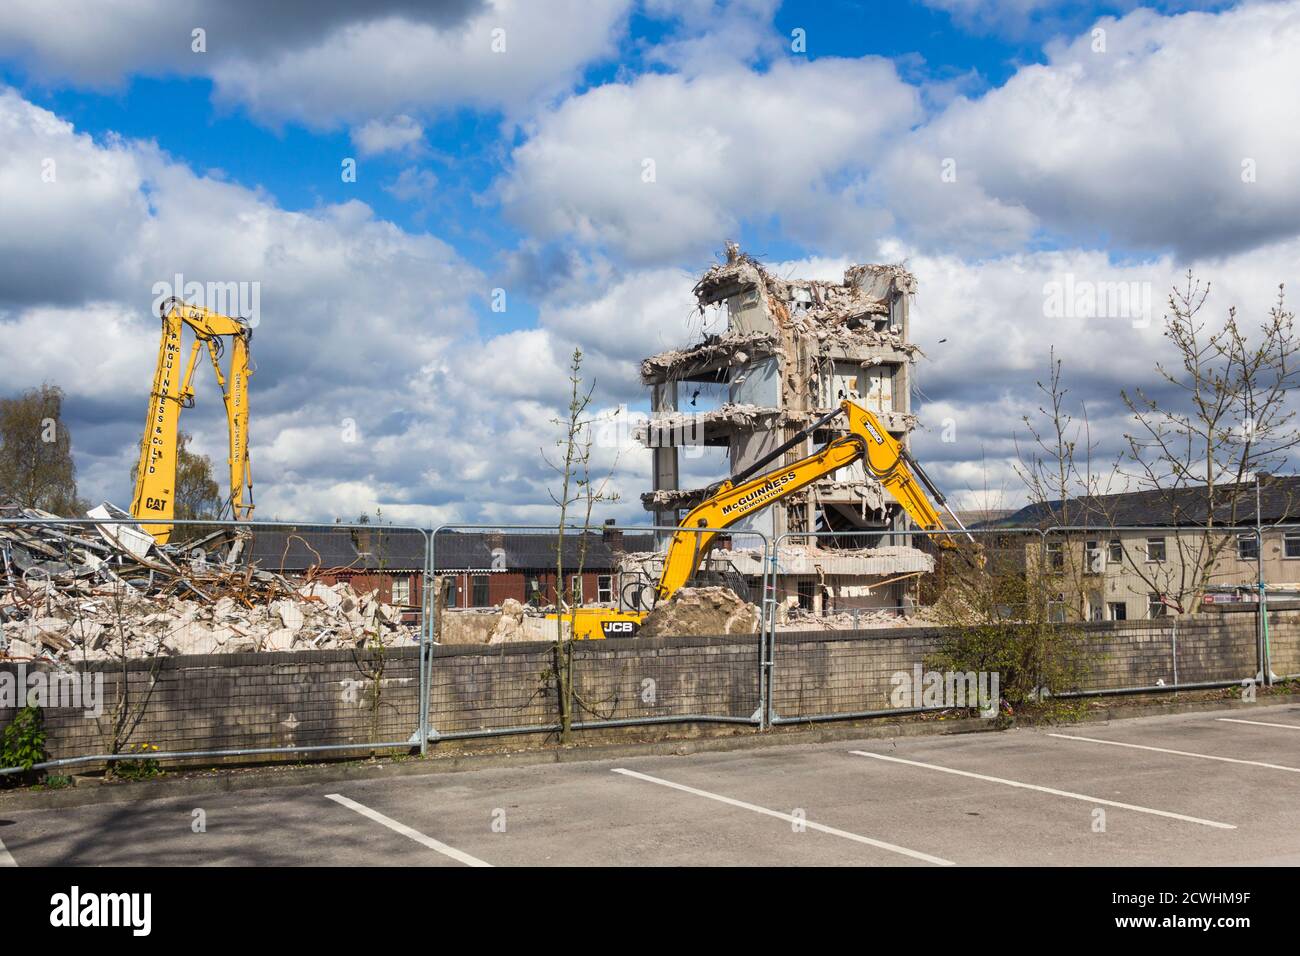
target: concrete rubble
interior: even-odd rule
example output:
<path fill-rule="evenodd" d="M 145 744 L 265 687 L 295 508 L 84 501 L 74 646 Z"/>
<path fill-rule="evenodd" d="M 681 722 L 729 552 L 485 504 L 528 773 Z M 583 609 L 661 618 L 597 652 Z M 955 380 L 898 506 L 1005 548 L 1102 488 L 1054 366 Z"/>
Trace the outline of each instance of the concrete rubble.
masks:
<path fill-rule="evenodd" d="M 239 560 L 242 539 L 226 529 L 199 539 L 162 547 L 126 546 L 120 533 L 101 533 L 105 526 L 35 523 L 0 526 L 0 658 L 63 661 L 100 660 L 174 655 L 412 645 L 419 642 L 418 626 L 401 622 L 401 609 L 378 601 L 375 592 L 358 593 L 346 582 L 328 585 L 319 581 L 296 582 Z M 6 508 L 0 516 L 41 520 L 55 517 L 34 510 Z"/>
<path fill-rule="evenodd" d="M 648 614 L 637 635 L 642 638 L 707 635 L 754 634 L 758 631 L 760 619 L 759 608 L 743 600 L 728 588 L 717 586 L 680 588 L 669 600 L 658 605 Z"/>

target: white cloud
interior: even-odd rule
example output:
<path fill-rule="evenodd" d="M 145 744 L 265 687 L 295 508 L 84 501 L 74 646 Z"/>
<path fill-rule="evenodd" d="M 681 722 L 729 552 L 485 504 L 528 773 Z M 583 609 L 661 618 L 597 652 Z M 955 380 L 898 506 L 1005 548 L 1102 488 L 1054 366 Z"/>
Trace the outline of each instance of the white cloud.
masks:
<path fill-rule="evenodd" d="M 1035 228 L 1086 243 L 1199 255 L 1236 251 L 1294 234 L 1300 215 L 1300 180 L 1291 174 L 1300 145 L 1300 105 L 1282 91 L 1300 88 L 1300 61 L 1284 52 L 1300 46 L 1300 3 L 1247 5 L 1218 14 L 1191 13 L 1167 18 L 1143 9 L 1118 20 L 1103 19 L 1105 51 L 1096 50 L 1090 31 L 1067 43 L 1048 45 L 1048 63 L 1023 67 L 1002 86 L 975 100 L 959 99 L 905 143 L 872 175 L 873 192 L 905 223 L 909 234 L 933 247 L 974 249 L 986 242 L 1004 248 L 1021 243 Z M 947 157 L 956 161 L 956 183 L 940 181 L 941 162 Z"/>
<path fill-rule="evenodd" d="M 6 130 L 6 151 L 0 159 L 0 194 L 14 199 L 0 206 L 0 320 L 6 345 L 0 357 L 0 377 L 7 393 L 51 380 L 67 391 L 86 493 L 123 499 L 157 353 L 158 319 L 150 313 L 155 285 L 181 273 L 193 281 L 258 283 L 261 320 L 254 333 L 253 452 L 260 502 L 274 512 L 371 476 L 376 490 L 404 487 L 406 478 L 375 452 L 406 426 L 399 415 L 424 366 L 442 357 L 452 342 L 474 328 L 474 300 L 484 294 L 484 278 L 434 235 L 407 233 L 354 200 L 305 213 L 280 209 L 264 194 L 201 176 L 147 144 L 112 140 L 102 145 L 12 92 L 0 92 L 0 129 Z M 201 364 L 196 373 L 198 406 L 183 416 L 183 428 L 198 432 L 200 448 L 224 445 L 224 417 L 210 372 Z M 353 417 L 368 442 L 346 442 L 340 423 Z M 57 158 L 55 182 L 41 182 L 42 157 Z M 354 506 L 350 491 L 335 496 L 340 508 Z"/>
<path fill-rule="evenodd" d="M 766 74 L 731 66 L 703 76 L 644 75 L 627 84 L 609 84 L 569 99 L 539 118 L 532 136 L 513 153 L 513 169 L 499 189 L 508 212 L 533 234 L 548 237 L 567 235 L 616 250 L 634 261 L 649 262 L 704 252 L 735 231 L 742 219 L 759 220 L 804 208 L 829 212 L 844 202 L 834 177 L 879 155 L 890 136 L 906 129 L 920 114 L 917 91 L 901 81 L 890 62 L 870 57 L 856 60 L 777 61 Z M 797 224 L 811 227 L 811 214 L 791 217 Z M 817 241 L 812 231 L 798 237 Z"/>
<path fill-rule="evenodd" d="M 388 0 L 360 5 L 343 1 L 263 3 L 239 0 L 141 0 L 127 5 L 75 0 L 55 6 L 39 0 L 9 0 L 0 7 L 0 56 L 13 57 L 43 82 L 105 87 L 121 85 L 129 75 L 182 75 L 211 77 L 218 101 L 243 107 L 267 122 L 297 121 L 318 129 L 402 113 L 416 115 L 465 105 L 511 111 L 567 88 L 585 65 L 612 53 L 631 0 L 551 0 L 544 4 L 515 0 Z M 192 30 L 205 29 L 205 52 L 193 52 Z M 504 37 L 504 53 L 492 48 Z"/>
<path fill-rule="evenodd" d="M 424 130 L 420 123 L 403 113 L 389 120 L 371 120 L 352 130 L 350 136 L 362 156 L 370 156 L 391 152 L 418 154 L 424 146 Z"/>
<path fill-rule="evenodd" d="M 584 65 L 613 53 L 616 29 L 622 25 L 627 0 L 554 0 L 545 4 L 506 0 L 494 0 L 454 31 L 397 17 L 368 20 L 340 29 L 310 45 L 277 49 L 265 57 L 241 56 L 216 61 L 211 71 L 220 101 L 242 104 L 255 115 L 273 122 L 292 118 L 315 128 L 400 111 L 411 113 L 466 106 L 519 111 L 535 100 L 568 88 Z"/>
<path fill-rule="evenodd" d="M 744 227 L 778 222 L 784 233 L 812 249 L 860 256 L 883 236 L 903 236 L 921 247 L 995 256 L 1053 236 L 1058 243 L 1199 255 L 1238 251 L 1294 234 L 1300 215 L 1300 180 L 1289 174 L 1300 148 L 1300 105 L 1281 91 L 1300 88 L 1300 60 L 1283 52 L 1300 46 L 1300 2 L 1248 5 L 1218 13 L 1163 16 L 1145 9 L 1100 21 L 1105 49 L 1089 28 L 1047 47 L 1047 62 L 1023 66 L 1003 85 L 977 98 L 943 96 L 942 106 L 922 121 L 920 88 L 903 83 L 887 61 L 780 58 L 765 72 L 725 57 L 710 69 L 694 64 L 680 74 L 648 75 L 595 88 L 540 115 L 498 189 L 507 213 L 534 235 L 606 248 L 641 264 L 693 259 Z M 712 7 L 685 3 L 687 23 Z M 701 36 L 720 43 L 726 31 Z"/>
<path fill-rule="evenodd" d="M 1010 506 L 1023 492 L 1011 466 L 1017 455 L 1012 436 L 1027 437 L 1023 417 L 1037 418 L 1043 399 L 1036 383 L 1046 381 L 1052 349 L 1061 361 L 1070 410 L 1080 422 L 1085 404 L 1094 440 L 1099 446 L 1092 460 L 1099 473 L 1106 473 L 1123 447 L 1123 435 L 1129 426 L 1119 392 L 1141 387 L 1167 401 L 1173 399 L 1155 371 L 1156 362 L 1175 360 L 1162 331 L 1168 293 L 1190 268 L 1214 287 L 1203 316 L 1213 327 L 1233 305 L 1248 328 L 1254 328 L 1274 302 L 1279 282 L 1296 283 L 1300 240 L 1292 239 L 1240 254 L 1185 261 L 1168 255 L 1117 263 L 1096 251 L 1069 249 L 1011 254 L 993 259 L 964 259 L 954 254 L 925 254 L 898 247 L 886 250 L 887 255 L 906 255 L 920 285 L 912 312 L 912 337 L 926 352 L 914 371 L 914 405 L 924 427 L 914 435 L 914 450 L 945 490 L 971 500 L 987 480 L 995 487 L 1007 486 Z M 1120 298 L 1107 295 L 1115 283 L 1136 284 L 1134 302 L 1150 296 L 1149 322 L 1113 307 Z M 1052 292 L 1065 287 L 1074 288 L 1076 307 L 1054 312 L 1049 301 Z M 1087 291 L 1100 291 L 1099 306 L 1089 313 Z M 950 425 L 951 442 L 944 440 L 945 425 Z"/>

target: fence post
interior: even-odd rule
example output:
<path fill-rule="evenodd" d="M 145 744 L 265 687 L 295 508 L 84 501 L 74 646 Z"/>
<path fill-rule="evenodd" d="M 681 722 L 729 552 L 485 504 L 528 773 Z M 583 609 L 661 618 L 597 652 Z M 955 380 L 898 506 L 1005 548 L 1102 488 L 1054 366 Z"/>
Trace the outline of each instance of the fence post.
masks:
<path fill-rule="evenodd" d="M 1178 619 L 1175 615 L 1172 619 L 1171 632 L 1171 650 L 1173 687 L 1179 686 L 1177 648 L 1178 624 Z"/>
<path fill-rule="evenodd" d="M 431 567 L 432 534 L 424 530 L 425 548 L 422 587 L 422 607 L 418 677 L 420 684 L 418 696 L 419 706 L 418 720 L 421 756 L 427 756 L 428 748 L 428 709 L 426 696 L 427 684 L 425 677 L 432 614 L 430 596 L 432 584 Z"/>
<path fill-rule="evenodd" d="M 769 610 L 764 630 L 765 656 L 761 666 L 762 690 L 762 703 L 760 719 L 760 730 L 767 730 L 773 726 L 774 712 L 774 689 L 775 643 L 777 605 L 776 594 L 779 543 L 784 534 L 772 539 L 764 539 L 767 551 L 765 576 L 770 590 Z"/>
<path fill-rule="evenodd" d="M 1257 526 L 1255 531 L 1257 550 L 1257 608 L 1256 633 L 1258 672 L 1258 680 L 1265 687 L 1271 685 L 1272 681 L 1267 614 L 1267 595 L 1265 577 L 1263 567 L 1263 541 L 1262 530 Z"/>

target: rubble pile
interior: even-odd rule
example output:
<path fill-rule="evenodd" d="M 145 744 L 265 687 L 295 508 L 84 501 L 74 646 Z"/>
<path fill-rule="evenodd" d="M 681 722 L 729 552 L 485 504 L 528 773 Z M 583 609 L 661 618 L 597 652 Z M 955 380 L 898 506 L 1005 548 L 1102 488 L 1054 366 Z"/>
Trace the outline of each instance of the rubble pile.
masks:
<path fill-rule="evenodd" d="M 165 655 L 300 650 L 418 643 L 418 627 L 402 622 L 400 609 L 377 600 L 375 592 L 359 594 L 346 582 L 329 585 L 317 580 L 298 583 L 239 559 L 244 541 L 228 529 L 174 546 L 145 548 L 126 540 L 128 525 L 0 524 L 0 658 L 69 661 L 138 658 Z M 53 516 L 25 509 L 5 517 L 48 518 Z"/>
<path fill-rule="evenodd" d="M 643 638 L 660 637 L 704 636 L 757 633 L 760 619 L 759 609 L 738 597 L 731 589 L 719 586 L 683 587 L 649 613 L 638 631 L 638 636 Z"/>

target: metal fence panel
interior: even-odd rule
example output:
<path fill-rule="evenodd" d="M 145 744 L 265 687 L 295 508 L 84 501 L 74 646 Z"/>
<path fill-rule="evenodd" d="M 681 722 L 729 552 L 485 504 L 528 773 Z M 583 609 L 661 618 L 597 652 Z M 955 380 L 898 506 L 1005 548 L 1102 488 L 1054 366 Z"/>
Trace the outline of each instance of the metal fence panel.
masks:
<path fill-rule="evenodd" d="M 927 705 L 918 688 L 942 642 L 943 626 L 961 618 L 963 607 L 945 604 L 973 577 L 983 583 L 995 573 L 1019 579 L 1040 557 L 1042 537 L 1035 529 L 972 530 L 979 547 L 951 549 L 938 544 L 943 535 L 916 531 L 878 531 L 879 545 L 908 545 L 916 549 L 911 556 L 930 555 L 928 569 L 918 571 L 879 569 L 881 583 L 846 613 L 837 602 L 830 615 L 775 613 L 768 621 L 769 658 L 771 662 L 769 723 L 781 724 L 892 715 L 947 708 Z M 833 580 L 836 555 L 849 559 L 848 568 L 859 551 L 861 532 L 802 532 L 783 535 L 774 542 L 774 579 L 802 566 L 797 553 L 791 558 L 788 543 L 815 543 L 823 550 L 823 579 Z M 1014 616 L 1024 610 L 1014 603 L 1022 598 L 1021 589 L 1012 589 L 1007 595 L 989 589 L 977 595 L 990 616 Z M 825 585 L 827 600 L 836 600 L 832 587 Z M 837 626 L 827 628 L 823 622 L 829 615 Z M 868 629 L 851 626 L 870 620 Z M 893 584 L 894 593 L 880 591 Z"/>
<path fill-rule="evenodd" d="M 631 611 L 645 611 L 662 566 L 662 555 L 656 558 L 656 536 L 676 529 L 650 527 L 569 529 L 561 536 L 555 527 L 451 525 L 437 529 L 431 540 L 439 599 L 432 631 L 437 645 L 429 659 L 430 733 L 434 739 L 515 732 L 555 731 L 568 707 L 571 727 L 583 729 L 683 721 L 757 723 L 761 718 L 764 599 L 768 571 L 766 539 L 754 532 L 732 532 L 693 584 L 724 577 L 758 607 L 743 633 L 706 637 L 667 634 L 654 638 L 572 640 L 570 603 Z M 558 670 L 570 666 L 572 682 L 559 681 Z M 569 646 L 556 645 L 561 634 Z"/>
<path fill-rule="evenodd" d="M 0 520 L 4 577 L 0 582 L 4 658 L 0 666 L 21 691 L 0 708 L 0 723 L 26 702 L 42 703 L 48 750 L 56 767 L 84 763 L 172 760 L 407 746 L 420 728 L 420 645 L 424 631 L 422 595 L 427 547 L 424 531 L 392 527 L 263 523 L 179 522 L 167 545 L 159 547 L 124 520 L 78 521 Z"/>

